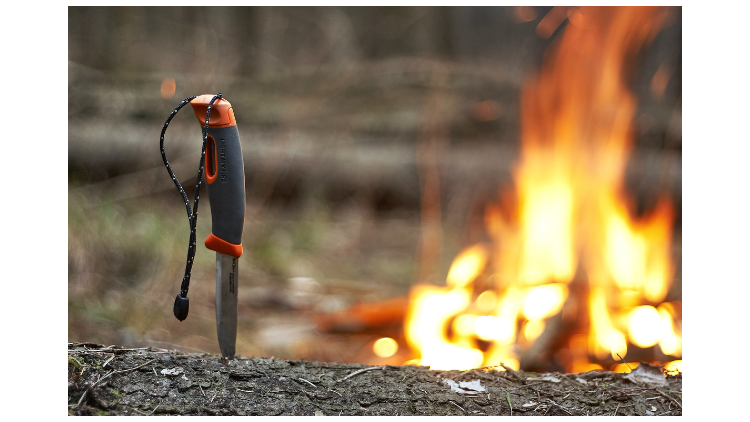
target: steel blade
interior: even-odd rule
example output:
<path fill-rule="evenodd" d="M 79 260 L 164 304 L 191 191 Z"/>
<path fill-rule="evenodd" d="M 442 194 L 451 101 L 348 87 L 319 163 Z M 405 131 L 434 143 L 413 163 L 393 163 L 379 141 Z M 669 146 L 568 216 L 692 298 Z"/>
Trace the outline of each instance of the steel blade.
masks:
<path fill-rule="evenodd" d="M 238 272 L 238 258 L 217 252 L 216 255 L 216 313 L 217 331 L 219 344 L 222 355 L 227 358 L 234 358 L 235 354 L 237 323 Z"/>

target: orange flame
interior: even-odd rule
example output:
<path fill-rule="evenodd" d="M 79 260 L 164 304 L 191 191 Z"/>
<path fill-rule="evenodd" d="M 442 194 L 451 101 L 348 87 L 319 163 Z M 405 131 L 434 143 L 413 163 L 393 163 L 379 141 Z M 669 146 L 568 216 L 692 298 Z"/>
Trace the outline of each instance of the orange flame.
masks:
<path fill-rule="evenodd" d="M 569 21 L 545 59 L 541 74 L 525 83 L 521 97 L 522 119 L 522 147 L 520 161 L 513 174 L 516 188 L 502 193 L 503 203 L 488 206 L 485 218 L 493 245 L 471 245 L 457 256 L 448 274 L 446 287 L 417 285 L 413 288 L 405 326 L 407 341 L 420 354 L 419 363 L 437 369 L 464 369 L 501 363 L 518 370 L 520 355 L 544 333 L 548 319 L 562 312 L 572 293 L 569 285 L 578 277 L 588 278 L 589 294 L 576 302 L 588 311 L 588 335 L 571 337 L 566 359 L 567 370 L 578 371 L 602 367 L 589 361 L 625 357 L 629 346 L 650 347 L 657 344 L 666 355 L 681 358 L 681 336 L 674 309 L 665 301 L 674 269 L 668 255 L 671 242 L 672 204 L 663 197 L 648 215 L 635 219 L 624 191 L 624 173 L 632 138 L 630 130 L 637 102 L 627 87 L 624 72 L 637 51 L 656 34 L 667 16 L 662 8 L 625 7 L 621 8 L 598 7 L 568 8 L 556 7 L 538 24 L 537 33 L 548 38 L 567 17 Z M 495 284 L 488 290 L 474 280 L 485 272 Z"/>

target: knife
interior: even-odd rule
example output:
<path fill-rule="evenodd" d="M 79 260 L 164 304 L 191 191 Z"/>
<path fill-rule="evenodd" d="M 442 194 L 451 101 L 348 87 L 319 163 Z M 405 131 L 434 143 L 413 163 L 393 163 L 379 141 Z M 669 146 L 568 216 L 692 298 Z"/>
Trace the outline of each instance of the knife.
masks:
<path fill-rule="evenodd" d="M 232 106 L 227 100 L 220 98 L 212 104 L 208 127 L 204 169 L 211 210 L 212 229 L 205 241 L 205 247 L 216 252 L 216 320 L 218 340 L 222 355 L 226 358 L 234 358 L 235 352 L 237 324 L 238 272 L 238 259 L 243 253 L 241 241 L 244 223 L 246 197 L 245 192 L 245 175 L 239 135 Z M 189 101 L 203 129 L 205 126 L 206 112 L 213 95 L 201 95 Z"/>

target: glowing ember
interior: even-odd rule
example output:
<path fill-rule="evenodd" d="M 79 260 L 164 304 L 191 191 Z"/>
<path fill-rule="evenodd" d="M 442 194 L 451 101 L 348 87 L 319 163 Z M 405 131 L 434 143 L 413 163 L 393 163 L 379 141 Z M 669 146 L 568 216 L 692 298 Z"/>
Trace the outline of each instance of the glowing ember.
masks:
<path fill-rule="evenodd" d="M 639 49 L 657 33 L 665 18 L 664 8 L 556 7 L 537 25 L 537 33 L 544 38 L 559 33 L 539 75 L 525 83 L 521 97 L 522 150 L 519 165 L 514 171 L 515 188 L 501 192 L 502 203 L 488 205 L 486 212 L 487 230 L 494 244 L 469 246 L 456 257 L 448 273 L 445 287 L 418 285 L 412 291 L 405 326 L 407 342 L 420 356 L 418 363 L 437 369 L 465 369 L 502 363 L 516 370 L 523 354 L 563 320 L 579 324 L 555 358 L 567 371 L 580 372 L 603 368 L 593 359 L 625 372 L 619 364 L 632 347 L 649 348 L 657 345 L 666 356 L 682 357 L 681 319 L 671 303 L 662 303 L 667 296 L 674 270 L 668 254 L 671 243 L 672 206 L 668 199 L 662 197 L 651 212 L 637 219 L 632 214 L 632 202 L 624 193 L 624 173 L 632 136 L 630 132 L 637 101 L 626 85 L 627 66 Z M 651 85 L 656 94 L 662 92 L 669 75 L 662 69 Z M 518 21 L 533 20 L 527 9 L 516 9 Z M 490 116 L 487 105 L 480 102 L 481 116 Z M 567 18 L 569 25 L 557 30 Z M 679 368 L 681 360 L 669 364 Z"/>
<path fill-rule="evenodd" d="M 629 316 L 629 330 L 628 332 L 630 340 L 636 345 L 644 348 L 653 346 L 659 341 L 662 334 L 662 327 L 660 314 L 653 306 L 640 306 L 632 310 Z"/>
<path fill-rule="evenodd" d="M 682 372 L 682 360 L 675 360 L 665 365 L 665 370 L 671 373 Z"/>
<path fill-rule="evenodd" d="M 377 340 L 373 345 L 373 351 L 378 357 L 385 358 L 392 356 L 398 351 L 398 343 L 393 339 L 388 337 L 384 337 Z"/>

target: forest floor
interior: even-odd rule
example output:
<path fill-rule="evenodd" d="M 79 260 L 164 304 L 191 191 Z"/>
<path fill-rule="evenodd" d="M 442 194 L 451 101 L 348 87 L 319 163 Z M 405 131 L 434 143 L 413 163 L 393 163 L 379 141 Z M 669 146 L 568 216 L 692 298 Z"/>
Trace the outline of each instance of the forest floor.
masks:
<path fill-rule="evenodd" d="M 668 374 L 658 367 L 643 362 L 631 373 L 596 371 L 575 374 L 539 373 L 507 370 L 502 366 L 461 371 L 439 371 L 420 366 L 370 366 L 359 364 L 324 363 L 253 357 L 238 357 L 232 360 L 208 354 L 191 354 L 155 348 L 130 349 L 87 343 L 68 343 L 68 415 L 467 415 L 576 415 L 580 416 L 641 415 L 682 415 L 682 374 Z"/>

